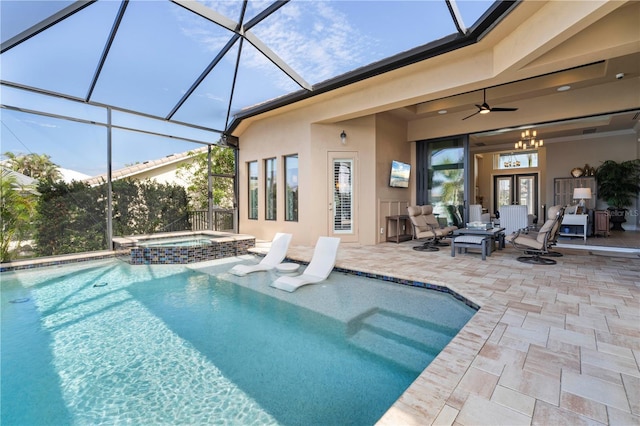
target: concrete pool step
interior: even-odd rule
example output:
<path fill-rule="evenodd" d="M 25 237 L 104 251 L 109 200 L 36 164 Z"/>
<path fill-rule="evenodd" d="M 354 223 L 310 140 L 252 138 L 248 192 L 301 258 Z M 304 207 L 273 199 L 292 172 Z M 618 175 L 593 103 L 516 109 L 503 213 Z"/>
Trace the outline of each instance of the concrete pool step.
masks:
<path fill-rule="evenodd" d="M 361 324 L 361 328 L 369 328 L 382 335 L 392 338 L 409 345 L 424 350 L 437 353 L 457 334 L 458 330 L 447 327 L 431 322 L 410 317 L 403 316 L 383 311 L 378 311 L 362 319 Z"/>
<path fill-rule="evenodd" d="M 367 352 L 399 365 L 409 370 L 416 372 L 420 372 L 434 359 L 435 355 L 431 353 L 423 351 L 411 346 L 401 343 L 394 339 L 385 337 L 369 329 L 362 329 L 348 339 L 353 345 Z"/>
<path fill-rule="evenodd" d="M 423 320 L 399 315 L 383 311 L 374 311 L 365 316 L 358 319 L 351 327 L 355 331 L 349 340 L 357 347 L 386 359 L 397 363 L 412 370 L 421 371 L 442 349 L 453 337 L 458 332 L 456 330 Z"/>

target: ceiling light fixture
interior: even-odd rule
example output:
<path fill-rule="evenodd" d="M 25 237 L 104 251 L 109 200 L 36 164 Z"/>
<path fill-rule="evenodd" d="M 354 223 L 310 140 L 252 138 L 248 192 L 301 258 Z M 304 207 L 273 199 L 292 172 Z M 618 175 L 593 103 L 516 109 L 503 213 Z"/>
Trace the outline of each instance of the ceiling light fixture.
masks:
<path fill-rule="evenodd" d="M 444 110 L 440 110 L 439 109 L 438 114 L 445 114 L 449 111 L 442 109 Z"/>
<path fill-rule="evenodd" d="M 534 148 L 536 149 L 543 146 L 545 142 L 541 139 L 536 141 L 537 133 L 536 129 L 531 131 L 527 130 L 521 133 L 521 139 L 515 143 L 515 149 L 521 149 L 525 150 L 530 148 Z"/>
<path fill-rule="evenodd" d="M 340 135 L 341 144 L 346 145 L 347 135 L 344 130 L 343 130 Z"/>
<path fill-rule="evenodd" d="M 557 91 L 561 92 L 566 91 L 567 91 L 572 87 L 568 85 L 564 85 L 559 87 L 558 86 Z"/>

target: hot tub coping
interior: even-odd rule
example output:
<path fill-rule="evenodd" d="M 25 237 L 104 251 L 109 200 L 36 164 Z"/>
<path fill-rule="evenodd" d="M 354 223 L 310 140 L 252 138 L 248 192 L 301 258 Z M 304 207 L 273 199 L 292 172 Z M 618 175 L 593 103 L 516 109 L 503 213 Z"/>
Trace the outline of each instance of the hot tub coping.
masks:
<path fill-rule="evenodd" d="M 247 234 L 235 234 L 227 232 L 205 230 L 200 231 L 181 231 L 152 234 L 146 234 L 118 237 L 113 238 L 114 247 L 126 248 L 130 248 L 138 245 L 138 243 L 161 239 L 185 237 L 207 236 L 216 238 L 216 241 L 223 242 L 238 241 L 255 239 L 255 237 Z"/>

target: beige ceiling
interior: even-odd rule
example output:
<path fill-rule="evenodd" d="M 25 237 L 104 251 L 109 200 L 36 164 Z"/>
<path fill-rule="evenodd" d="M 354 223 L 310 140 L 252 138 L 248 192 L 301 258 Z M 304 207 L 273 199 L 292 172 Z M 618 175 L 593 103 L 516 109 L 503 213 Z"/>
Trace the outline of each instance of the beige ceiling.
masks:
<path fill-rule="evenodd" d="M 619 73 L 624 73 L 623 79 L 632 79 L 640 81 L 640 53 L 628 55 L 594 63 L 571 69 L 486 88 L 486 102 L 492 107 L 520 107 L 533 100 L 555 94 L 559 86 L 568 85 L 573 90 L 593 88 L 616 80 Z M 631 130 L 638 125 L 638 111 L 606 111 L 599 117 L 579 117 L 554 123 L 533 123 L 524 121 L 518 125 L 505 129 L 494 129 L 471 135 L 471 147 L 509 144 L 517 141 L 522 130 L 534 127 L 539 131 L 543 139 L 579 137 L 585 134 Z M 483 104 L 483 90 L 477 90 L 390 111 L 393 115 L 408 121 L 440 116 L 444 119 L 457 112 L 459 116 L 466 117 L 477 111 L 476 105 Z M 503 114 L 517 114 L 513 112 L 499 112 L 495 111 L 485 115 L 477 114 L 467 120 L 479 121 L 485 119 L 490 115 Z M 439 114 L 441 110 L 446 110 L 446 114 Z M 638 95 L 640 105 L 640 91 Z"/>

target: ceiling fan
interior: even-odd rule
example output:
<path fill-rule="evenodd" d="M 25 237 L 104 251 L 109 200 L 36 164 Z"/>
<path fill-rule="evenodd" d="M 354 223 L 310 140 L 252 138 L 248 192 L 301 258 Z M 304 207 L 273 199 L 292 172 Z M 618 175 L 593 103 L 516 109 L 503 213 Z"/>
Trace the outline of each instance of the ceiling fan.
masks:
<path fill-rule="evenodd" d="M 461 120 L 465 120 L 478 114 L 486 114 L 490 112 L 506 112 L 515 111 L 519 108 L 501 107 L 495 107 L 493 108 L 488 105 L 486 101 L 486 89 L 483 89 L 483 101 L 482 105 L 474 104 L 479 110 Z"/>

